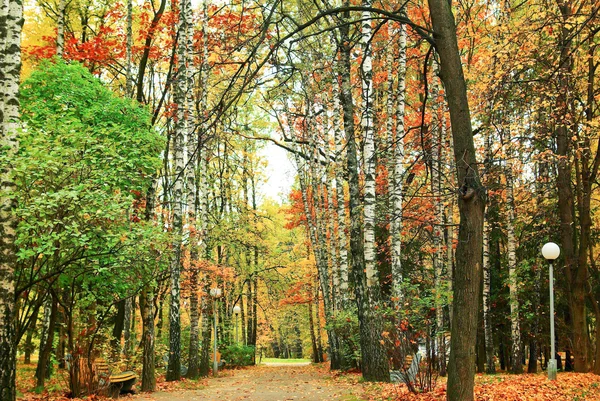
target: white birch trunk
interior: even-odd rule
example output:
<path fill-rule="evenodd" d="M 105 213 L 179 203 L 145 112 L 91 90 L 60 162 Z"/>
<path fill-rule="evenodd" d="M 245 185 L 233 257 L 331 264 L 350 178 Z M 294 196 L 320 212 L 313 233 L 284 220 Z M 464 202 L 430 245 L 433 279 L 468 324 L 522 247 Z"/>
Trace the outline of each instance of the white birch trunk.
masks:
<path fill-rule="evenodd" d="M 378 288 L 378 270 L 376 264 L 375 233 L 375 206 L 376 202 L 375 183 L 375 144 L 373 120 L 374 95 L 372 77 L 372 53 L 370 42 L 372 36 L 371 17 L 370 12 L 363 12 L 361 30 L 361 46 L 363 58 L 362 63 L 362 118 L 361 122 L 364 141 L 364 251 L 367 286 L 368 290 Z M 362 3 L 366 7 L 371 7 L 371 0 L 367 0 Z"/>
<path fill-rule="evenodd" d="M 484 328 L 486 359 L 486 373 L 491 374 L 495 374 L 494 352 L 491 313 L 491 275 L 490 252 L 489 246 L 491 233 L 489 222 L 489 206 L 486 210 L 484 224 L 483 251 L 483 310 Z M 488 133 L 486 139 L 486 161 L 487 159 L 486 172 L 490 177 L 492 173 L 491 169 L 493 154 L 490 133 Z"/>
<path fill-rule="evenodd" d="M 402 308 L 404 295 L 403 296 L 402 283 L 403 279 L 401 261 L 401 248 L 402 240 L 401 235 L 402 229 L 403 195 L 404 157 L 404 148 L 403 144 L 405 132 L 404 122 L 405 110 L 406 78 L 406 47 L 407 37 L 406 28 L 403 24 L 399 26 L 398 52 L 398 71 L 397 76 L 398 82 L 396 106 L 396 129 L 395 136 L 393 140 L 392 154 L 393 168 L 391 176 L 390 201 L 392 208 L 392 219 L 390 227 L 391 247 L 391 258 L 392 282 L 393 290 L 392 294 L 395 301 L 396 308 Z"/>
<path fill-rule="evenodd" d="M 511 365 L 511 369 L 512 373 L 523 373 L 520 326 L 519 321 L 518 276 L 516 262 L 516 240 L 514 228 L 516 217 L 513 185 L 513 177 L 510 144 L 507 153 L 507 161 L 505 167 L 505 174 L 507 189 L 507 244 L 509 272 L 509 295 L 511 328 L 511 338 L 512 342 L 511 351 L 512 358 Z"/>
<path fill-rule="evenodd" d="M 344 176 L 345 165 L 342 161 L 345 160 L 344 154 L 345 148 L 343 141 L 343 135 L 341 131 L 341 118 L 342 112 L 339 99 L 339 86 L 336 81 L 332 86 L 333 106 L 333 125 L 335 148 L 336 161 L 335 168 L 335 190 L 337 202 L 338 233 L 339 249 L 339 274 L 340 302 L 342 309 L 347 306 L 349 290 L 348 283 L 348 253 L 347 218 L 344 185 L 345 181 Z M 338 79 L 336 74 L 336 80 Z"/>
<path fill-rule="evenodd" d="M 16 338 L 15 317 L 16 313 L 15 294 L 15 266 L 16 262 L 15 233 L 18 220 L 14 214 L 16 185 L 12 177 L 12 166 L 10 162 L 18 150 L 19 145 L 17 133 L 19 124 L 19 83 L 21 64 L 21 34 L 23 22 L 23 3 L 19 0 L 3 0 L 0 6 L 0 74 L 0 130 L 0 145 L 7 162 L 1 164 L 0 171 L 0 256 L 0 325 L 0 400 L 13 401 L 16 397 Z"/>
<path fill-rule="evenodd" d="M 334 309 L 339 309 L 338 301 L 340 293 L 340 282 L 339 251 L 339 243 L 336 238 L 335 231 L 335 222 L 337 219 L 337 212 L 334 206 L 334 191 L 329 171 L 327 173 L 325 184 L 325 188 L 327 192 L 327 206 L 326 214 L 328 226 L 329 248 L 329 257 L 331 269 L 332 281 L 332 300 Z M 327 171 L 332 167 L 328 166 Z"/>
<path fill-rule="evenodd" d="M 491 319 L 491 269 L 489 257 L 489 249 L 490 231 L 487 217 L 484 223 L 483 256 L 483 307 L 484 329 L 486 353 L 486 373 L 491 374 L 495 373 L 495 367 L 493 351 L 493 341 Z"/>
<path fill-rule="evenodd" d="M 193 80 L 194 70 L 192 55 L 193 51 L 193 16 L 191 0 L 185 0 L 185 35 L 186 59 L 185 78 L 187 82 L 186 105 L 186 117 L 187 126 L 186 132 L 187 160 L 185 164 L 186 168 L 187 211 L 187 231 L 189 240 L 188 245 L 190 256 L 190 291 L 189 295 L 190 319 L 190 330 L 187 378 L 197 378 L 199 374 L 199 327 L 198 268 L 195 264 L 198 260 L 198 251 L 197 247 L 198 237 L 196 230 L 196 207 L 197 179 L 196 175 L 199 141 L 195 131 L 196 123 L 194 107 L 194 84 Z"/>
<path fill-rule="evenodd" d="M 183 232 L 183 215 L 185 166 L 184 155 L 185 138 L 188 129 L 186 112 L 188 85 L 186 69 L 188 57 L 187 38 L 187 11 L 188 1 L 181 1 L 180 8 L 179 37 L 177 46 L 178 62 L 178 70 L 177 79 L 174 86 L 174 102 L 177 107 L 173 138 L 174 168 L 172 208 L 173 222 L 173 240 L 172 249 L 173 253 L 170 264 L 171 280 L 171 293 L 169 319 L 170 324 L 169 337 L 169 359 L 166 380 L 171 381 L 179 380 L 181 376 L 181 345 L 180 298 L 180 279 L 182 259 L 182 244 L 181 239 Z"/>
<path fill-rule="evenodd" d="M 65 10 L 66 4 L 65 0 L 60 0 L 58 8 L 57 34 L 56 49 L 56 54 L 58 58 L 62 58 L 64 51 L 64 40 L 65 18 Z"/>
<path fill-rule="evenodd" d="M 433 109 L 433 114 L 432 148 L 431 155 L 432 159 L 431 164 L 432 195 L 435 203 L 435 218 L 433 230 L 434 254 L 435 300 L 437 335 L 437 353 L 439 361 L 439 371 L 441 376 L 446 376 L 446 353 L 444 329 L 444 314 L 445 298 L 444 255 L 442 245 L 444 238 L 444 233 L 442 229 L 442 225 L 444 221 L 444 206 L 442 202 L 442 187 L 443 145 L 446 135 L 444 113 L 444 102 L 439 100 L 441 84 L 437 79 L 439 72 L 439 67 L 434 59 L 433 66 L 435 74 L 433 80 L 432 101 L 434 102 Z"/>

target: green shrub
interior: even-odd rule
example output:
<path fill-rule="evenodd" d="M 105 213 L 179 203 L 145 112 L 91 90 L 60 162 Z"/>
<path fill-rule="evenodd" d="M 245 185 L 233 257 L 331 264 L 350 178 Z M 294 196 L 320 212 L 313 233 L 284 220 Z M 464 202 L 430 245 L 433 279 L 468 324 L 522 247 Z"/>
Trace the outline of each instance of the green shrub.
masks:
<path fill-rule="evenodd" d="M 361 358 L 359 340 L 360 336 L 359 331 L 358 313 L 355 307 L 344 311 L 336 311 L 331 322 L 329 324 L 327 329 L 332 329 L 336 334 L 339 341 L 340 356 L 341 358 L 340 362 L 342 370 L 347 370 L 353 368 L 359 367 Z"/>
<path fill-rule="evenodd" d="M 235 367 L 240 366 L 246 366 L 254 364 L 255 349 L 253 346 L 239 345 L 230 345 L 221 350 L 221 357 L 225 362 L 227 366 L 231 366 Z"/>

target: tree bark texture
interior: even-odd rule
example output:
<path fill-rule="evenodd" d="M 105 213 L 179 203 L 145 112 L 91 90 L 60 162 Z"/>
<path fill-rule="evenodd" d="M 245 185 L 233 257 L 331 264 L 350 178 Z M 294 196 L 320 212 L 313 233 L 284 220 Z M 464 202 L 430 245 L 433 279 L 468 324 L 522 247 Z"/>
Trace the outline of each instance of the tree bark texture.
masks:
<path fill-rule="evenodd" d="M 344 187 L 344 168 L 343 163 L 337 162 L 335 168 L 335 186 L 334 190 L 337 202 L 338 233 L 337 234 L 339 250 L 339 292 L 340 296 L 339 309 L 346 309 L 348 302 L 348 249 L 347 226 L 347 217 Z M 345 147 L 343 141 L 341 129 L 342 124 L 341 117 L 341 111 L 339 95 L 339 86 L 336 81 L 332 88 L 334 138 L 336 159 L 340 161 L 344 159 L 344 155 Z"/>
<path fill-rule="evenodd" d="M 404 166 L 405 107 L 406 85 L 406 55 L 407 35 L 406 28 L 402 23 L 399 27 L 398 38 L 398 71 L 397 75 L 398 79 L 396 107 L 396 119 L 395 136 L 392 137 L 392 164 L 391 169 L 392 175 L 390 193 L 390 202 L 392 206 L 392 213 L 390 229 L 391 247 L 392 293 L 395 303 L 397 309 L 401 309 L 403 304 L 403 295 L 402 284 L 403 278 L 401 258 L 402 252 L 402 240 L 401 236 L 402 228 L 403 200 L 403 180 L 405 171 Z M 390 97 L 392 92 L 390 87 Z"/>
<path fill-rule="evenodd" d="M 16 262 L 15 233 L 18 220 L 14 213 L 16 184 L 12 176 L 12 166 L 10 162 L 19 149 L 17 131 L 19 124 L 19 82 L 21 66 L 21 32 L 23 24 L 23 5 L 21 0 L 4 0 L 0 6 L 0 75 L 0 85 L 3 89 L 0 95 L 0 147 L 4 161 L 0 168 L 0 401 L 14 401 L 16 397 L 16 333 L 15 266 Z"/>
<path fill-rule="evenodd" d="M 143 340 L 142 361 L 142 376 L 141 391 L 148 392 L 153 392 L 156 386 L 154 349 L 155 339 L 153 301 L 153 292 L 151 288 L 145 288 L 140 295 L 140 303 L 142 318 L 142 336 Z"/>
<path fill-rule="evenodd" d="M 58 6 L 57 34 L 56 47 L 56 53 L 57 57 L 62 58 L 64 51 L 64 40 L 65 20 L 65 16 L 66 0 L 60 0 Z"/>
<path fill-rule="evenodd" d="M 372 77 L 373 73 L 372 60 L 372 50 L 370 44 L 372 33 L 372 20 L 369 12 L 363 12 L 361 27 L 362 73 L 362 116 L 361 121 L 363 138 L 364 182 L 364 205 L 363 209 L 364 217 L 363 223 L 364 237 L 364 254 L 366 274 L 366 283 L 369 290 L 379 287 L 378 270 L 376 264 L 375 237 L 375 204 L 376 200 L 375 185 L 375 166 L 376 162 L 373 120 L 374 94 Z M 362 3 L 366 7 L 371 7 L 371 0 L 367 0 Z"/>
<path fill-rule="evenodd" d="M 183 224 L 182 220 L 184 196 L 184 147 L 187 128 L 186 109 L 188 84 L 186 76 L 187 46 L 186 47 L 187 22 L 185 17 L 186 13 L 185 9 L 187 2 L 180 2 L 180 9 L 179 36 L 177 46 L 178 62 L 178 73 L 174 89 L 174 102 L 177 107 L 175 124 L 173 136 L 174 166 L 174 172 L 172 206 L 172 223 L 174 238 L 172 246 L 174 252 L 170 263 L 171 283 L 171 290 L 169 314 L 169 359 L 166 377 L 167 381 L 179 380 L 181 375 L 181 343 L 180 300 L 180 281 L 182 258 L 182 247 L 181 238 L 183 231 Z"/>
<path fill-rule="evenodd" d="M 522 363 L 523 355 L 521 343 L 521 336 L 519 316 L 519 310 L 518 287 L 519 279 L 517 270 L 516 247 L 515 224 L 516 218 L 513 181 L 512 163 L 509 159 L 505 166 L 505 173 L 507 196 L 507 210 L 508 212 L 506 225 L 507 229 L 507 241 L 509 276 L 509 296 L 510 310 L 511 332 L 511 373 L 519 374 L 523 372 L 523 367 Z M 510 148 L 506 153 L 510 159 L 511 153 Z"/>
<path fill-rule="evenodd" d="M 51 356 L 54 339 L 55 328 L 58 312 L 58 304 L 49 294 L 44 306 L 44 320 L 42 337 L 40 341 L 40 351 L 38 357 L 38 362 L 35 374 L 36 380 L 36 386 L 39 388 L 43 388 L 46 380 L 50 375 L 50 356 Z"/>
<path fill-rule="evenodd" d="M 470 112 L 467 97 L 466 86 L 457 41 L 455 21 L 449 3 L 445 0 L 429 0 L 429 4 L 436 48 L 440 57 L 440 75 L 446 91 L 446 97 L 450 114 L 459 192 L 458 204 L 460 216 L 456 262 L 453 305 L 451 347 L 448 371 L 447 400 L 452 401 L 473 401 L 475 350 L 477 327 L 479 293 L 480 293 L 484 212 L 485 208 L 485 193 L 480 181 L 472 132 Z"/>
<path fill-rule="evenodd" d="M 382 343 L 383 319 L 376 311 L 367 283 L 362 220 L 363 209 L 360 203 L 360 190 L 358 161 L 354 121 L 354 106 L 350 76 L 350 45 L 347 26 L 340 26 L 341 45 L 340 50 L 340 73 L 341 77 L 340 100 L 343 111 L 343 120 L 347 146 L 347 163 L 350 199 L 349 203 L 351 227 L 350 232 L 350 245 L 352 265 L 351 270 L 351 276 L 354 286 L 359 318 L 362 375 L 366 381 L 389 381 L 389 370 L 387 354 Z"/>

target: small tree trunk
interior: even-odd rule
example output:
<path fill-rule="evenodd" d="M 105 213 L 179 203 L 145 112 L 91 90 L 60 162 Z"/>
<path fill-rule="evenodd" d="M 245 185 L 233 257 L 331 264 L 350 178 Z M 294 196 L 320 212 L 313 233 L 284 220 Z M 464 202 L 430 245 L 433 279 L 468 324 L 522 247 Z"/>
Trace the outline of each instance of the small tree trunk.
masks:
<path fill-rule="evenodd" d="M 248 321 L 247 322 L 247 334 L 246 345 L 252 345 L 252 341 L 253 335 L 252 333 L 254 325 L 253 320 L 254 322 L 253 312 L 254 308 L 253 305 L 254 299 L 252 290 L 252 286 L 253 280 L 249 279 L 247 282 L 248 291 L 247 292 L 247 312 L 248 310 L 247 317 Z"/>
<path fill-rule="evenodd" d="M 312 359 L 314 363 L 318 363 L 322 362 L 322 355 L 319 354 L 319 350 L 317 344 L 314 323 L 313 308 L 312 301 L 307 303 L 309 318 L 309 326 L 311 341 L 313 357 Z"/>
<path fill-rule="evenodd" d="M 66 4 L 65 0 L 59 0 L 58 11 L 57 32 L 56 49 L 56 53 L 57 57 L 62 58 L 64 50 L 64 40 L 65 18 L 65 12 Z"/>
<path fill-rule="evenodd" d="M 126 300 L 120 300 L 116 306 L 117 312 L 115 317 L 115 321 L 112 332 L 111 347 L 111 354 L 116 358 L 121 350 L 121 338 L 123 334 L 125 315 L 126 304 Z"/>
<path fill-rule="evenodd" d="M 123 357 L 127 360 L 127 365 L 131 356 L 132 344 L 132 325 L 134 312 L 133 307 L 133 302 L 132 297 L 128 297 L 125 301 L 124 311 L 123 328 L 124 345 L 123 346 L 122 353 Z"/>
<path fill-rule="evenodd" d="M 528 369 L 528 373 L 537 373 L 537 344 L 535 339 L 531 337 L 529 344 L 529 354 Z"/>
<path fill-rule="evenodd" d="M 484 224 L 483 260 L 483 272 L 484 276 L 483 287 L 483 312 L 485 337 L 486 359 L 486 373 L 491 374 L 495 374 L 494 350 L 491 317 L 491 268 L 489 258 L 489 242 L 490 234 L 489 225 L 487 221 Z"/>
<path fill-rule="evenodd" d="M 50 366 L 50 358 L 54 339 L 55 325 L 57 317 L 58 307 L 58 303 L 51 297 L 49 296 L 44 308 L 44 326 L 46 326 L 45 332 L 42 336 L 43 341 L 41 341 L 37 367 L 35 376 L 37 380 L 36 386 L 39 388 L 43 388 L 46 380 L 50 375 L 51 371 Z"/>
<path fill-rule="evenodd" d="M 148 392 L 153 392 L 156 386 L 155 371 L 154 345 L 155 341 L 154 324 L 153 299 L 151 287 L 145 287 L 140 296 L 140 304 L 143 328 L 142 340 L 143 344 L 142 365 L 142 378 L 141 391 Z"/>
<path fill-rule="evenodd" d="M 31 364 L 31 354 L 34 350 L 34 346 L 32 342 L 34 332 L 37 332 L 37 323 L 39 311 L 39 307 L 36 307 L 33 314 L 31 318 L 30 326 L 27 332 L 24 348 L 24 364 Z"/>
<path fill-rule="evenodd" d="M 187 377 L 193 379 L 198 378 L 199 374 L 199 316 L 198 293 L 198 270 L 196 266 L 191 266 L 190 277 L 190 341 L 189 345 L 188 368 Z"/>
<path fill-rule="evenodd" d="M 211 344 L 212 322 L 212 310 L 209 298 L 205 296 L 201 298 L 202 316 L 202 344 L 200 352 L 199 376 L 206 377 L 210 374 L 210 354 Z M 208 294 L 209 288 L 208 287 L 204 289 Z"/>
<path fill-rule="evenodd" d="M 316 295 L 315 296 L 315 304 L 316 308 L 315 312 L 316 316 L 316 328 L 317 344 L 317 348 L 320 360 L 324 362 L 324 355 L 321 326 L 319 294 L 320 290 L 319 288 L 318 279 L 315 288 Z"/>

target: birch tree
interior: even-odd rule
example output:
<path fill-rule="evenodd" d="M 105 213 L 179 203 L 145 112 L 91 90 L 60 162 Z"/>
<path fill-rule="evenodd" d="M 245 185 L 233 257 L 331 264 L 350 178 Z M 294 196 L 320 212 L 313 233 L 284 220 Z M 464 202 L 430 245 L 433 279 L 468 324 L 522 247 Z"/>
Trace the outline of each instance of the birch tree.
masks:
<path fill-rule="evenodd" d="M 14 401 L 16 397 L 16 341 L 15 324 L 16 314 L 15 291 L 15 275 L 16 253 L 14 244 L 17 219 L 13 212 L 15 201 L 14 197 L 16 186 L 12 176 L 11 160 L 19 149 L 17 133 L 19 122 L 19 83 L 21 64 L 21 33 L 23 22 L 23 5 L 21 0 L 3 0 L 0 6 L 0 55 L 2 59 L 0 66 L 0 85 L 2 89 L 0 97 L 0 145 L 2 161 L 0 172 L 0 328 L 0 401 Z"/>
<path fill-rule="evenodd" d="M 173 252 L 170 269 L 171 275 L 171 291 L 169 315 L 169 359 L 166 378 L 169 381 L 179 380 L 181 375 L 181 350 L 180 295 L 180 279 L 182 263 L 182 252 L 183 214 L 185 166 L 184 155 L 185 140 L 188 131 L 187 108 L 189 84 L 187 70 L 189 64 L 188 33 L 189 16 L 191 15 L 191 2 L 183 0 L 180 4 L 177 50 L 178 59 L 177 79 L 174 86 L 174 102 L 177 107 L 173 138 L 174 165 L 173 195 L 172 200 Z"/>
<path fill-rule="evenodd" d="M 507 240 L 509 279 L 510 318 L 511 324 L 511 373 L 523 373 L 522 361 L 521 336 L 519 317 L 519 310 L 518 287 L 519 280 L 517 272 L 516 247 L 515 224 L 516 220 L 513 177 L 512 148 L 508 143 L 506 153 L 507 158 L 504 168 L 504 173 L 506 181 L 507 201 Z"/>
<path fill-rule="evenodd" d="M 398 62 L 395 119 L 395 137 L 391 138 L 392 148 L 391 166 L 392 178 L 390 182 L 390 202 L 392 206 L 392 219 L 390 228 L 392 275 L 392 292 L 397 308 L 402 308 L 403 298 L 402 283 L 403 279 L 401 258 L 402 254 L 402 240 L 401 236 L 402 228 L 403 198 L 404 156 L 404 141 L 405 131 L 404 127 L 405 113 L 406 73 L 406 55 L 407 33 L 405 24 L 400 24 L 398 30 Z M 388 100 L 388 108 L 390 128 L 387 129 L 391 134 L 393 121 L 391 117 L 394 103 Z M 388 97 L 393 91 L 392 72 L 390 69 L 389 92 Z"/>

